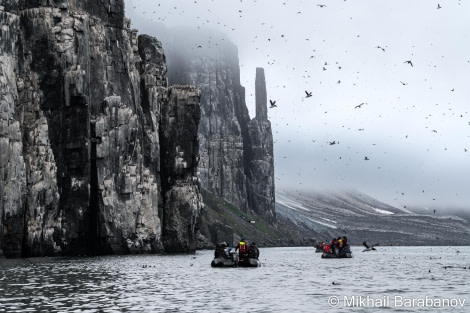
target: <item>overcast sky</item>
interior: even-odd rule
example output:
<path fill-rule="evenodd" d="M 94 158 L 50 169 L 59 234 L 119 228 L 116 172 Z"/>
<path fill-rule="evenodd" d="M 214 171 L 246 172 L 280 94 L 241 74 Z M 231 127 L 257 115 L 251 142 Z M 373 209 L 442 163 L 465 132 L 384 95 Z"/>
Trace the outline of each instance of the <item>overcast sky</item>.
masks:
<path fill-rule="evenodd" d="M 353 188 L 396 206 L 418 205 L 443 208 L 455 206 L 470 209 L 470 1 L 388 0 L 336 0 L 332 1 L 272 0 L 184 0 L 180 1 L 126 0 L 126 14 L 140 32 L 151 33 L 150 23 L 162 23 L 168 27 L 185 25 L 201 31 L 216 29 L 222 31 L 238 46 L 242 85 L 246 88 L 246 101 L 252 118 L 255 113 L 254 105 L 255 67 L 264 67 L 267 83 L 268 98 L 276 101 L 277 107 L 268 110 L 274 134 L 276 188 L 322 189 Z M 312 92 L 312 96 L 305 99 L 305 90 Z"/>

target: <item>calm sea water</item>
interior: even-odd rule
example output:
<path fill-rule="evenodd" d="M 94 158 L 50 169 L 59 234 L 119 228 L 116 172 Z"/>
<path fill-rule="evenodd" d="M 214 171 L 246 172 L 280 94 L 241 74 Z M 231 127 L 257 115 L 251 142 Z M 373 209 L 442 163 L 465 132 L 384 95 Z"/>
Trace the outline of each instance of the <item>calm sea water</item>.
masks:
<path fill-rule="evenodd" d="M 377 247 L 377 251 L 363 253 L 361 247 L 352 247 L 354 259 L 321 259 L 319 253 L 315 253 L 313 248 L 260 248 L 261 268 L 210 268 L 213 251 L 199 251 L 193 255 L 160 256 L 152 255 L 69 258 L 38 258 L 0 261 L 0 312 L 225 312 L 406 312 L 470 312 L 470 247 Z"/>

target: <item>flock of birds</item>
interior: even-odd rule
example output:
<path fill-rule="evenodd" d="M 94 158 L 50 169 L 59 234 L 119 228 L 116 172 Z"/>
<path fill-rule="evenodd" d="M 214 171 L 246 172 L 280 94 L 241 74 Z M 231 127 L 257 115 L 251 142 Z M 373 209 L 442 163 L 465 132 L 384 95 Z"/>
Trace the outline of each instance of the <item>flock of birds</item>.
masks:
<path fill-rule="evenodd" d="M 340 88 L 352 85 L 354 86 L 362 84 L 357 79 L 361 75 L 359 67 L 355 73 L 351 68 L 357 64 L 344 63 L 344 60 L 332 61 L 323 59 L 318 66 L 318 71 L 316 74 L 309 68 L 312 61 L 316 63 L 320 57 L 325 58 L 329 55 L 322 53 L 321 47 L 326 46 L 329 40 L 329 37 L 318 42 L 318 38 L 308 37 L 303 38 L 305 46 L 309 46 L 309 50 L 305 50 L 306 53 L 305 68 L 282 63 L 279 59 L 273 56 L 278 48 L 277 44 L 284 43 L 288 48 L 293 40 L 293 33 L 288 29 L 281 29 L 278 25 L 282 25 L 268 16 L 259 15 L 258 21 L 261 29 L 259 33 L 253 32 L 251 36 L 248 32 L 244 34 L 245 38 L 251 39 L 256 51 L 263 48 L 269 51 L 265 56 L 265 61 L 268 66 L 278 67 L 283 66 L 291 69 L 296 76 L 301 76 L 309 86 L 305 86 L 304 94 L 300 97 L 292 96 L 286 98 L 284 93 L 281 98 L 280 92 L 272 92 L 273 95 L 269 101 L 269 107 L 273 112 L 270 117 L 276 120 L 274 129 L 277 133 L 284 120 L 286 126 L 292 131 L 292 125 L 296 125 L 297 117 L 292 118 L 284 114 L 287 109 L 289 113 L 298 112 L 302 115 L 307 115 L 309 112 L 303 113 L 301 108 L 298 109 L 290 103 L 285 100 L 290 99 L 297 99 L 311 103 L 317 107 L 326 107 L 325 103 L 318 103 L 318 100 L 324 91 L 322 88 L 327 84 L 318 75 L 320 74 L 331 75 L 333 66 L 340 73 L 349 73 L 357 75 L 355 82 L 351 82 L 352 76 L 343 76 L 335 78 L 334 83 Z M 185 2 L 189 5 L 185 7 L 180 4 L 163 4 L 163 2 L 154 4 L 155 10 L 145 10 L 149 19 L 162 22 L 166 22 L 177 16 L 185 17 L 192 10 L 196 10 L 199 6 L 205 8 L 198 11 L 196 18 L 197 25 L 197 29 L 203 29 L 207 27 L 220 27 L 225 33 L 234 34 L 242 28 L 243 21 L 250 13 L 246 6 L 246 2 L 240 1 L 240 6 L 234 12 L 234 17 L 238 17 L 240 22 L 236 23 L 232 20 L 225 20 L 217 14 L 215 2 L 214 6 L 208 5 L 208 1 L 202 1 L 196 0 Z M 311 12 L 308 10 L 314 10 L 314 6 L 323 12 L 332 11 L 333 5 L 319 3 L 310 5 L 309 9 L 301 10 L 297 7 L 286 2 L 273 2 L 273 6 L 283 5 L 287 17 L 287 11 L 292 15 L 296 14 L 299 18 L 299 25 L 302 25 L 301 19 Z M 418 59 L 412 52 L 410 57 L 405 54 L 401 60 L 397 60 L 398 66 L 400 62 L 404 65 L 399 69 L 406 75 L 412 76 L 411 71 L 420 71 L 423 66 L 422 61 Z M 376 109 L 379 104 L 369 99 L 364 99 L 368 95 L 364 95 L 363 99 L 354 103 L 352 99 L 350 108 L 355 109 L 359 112 L 369 114 L 368 109 Z M 375 44 L 371 45 L 371 49 L 378 49 L 387 59 L 389 53 L 398 50 L 390 41 L 386 44 Z M 211 38 L 205 42 L 196 43 L 193 47 L 200 50 L 213 48 L 217 44 L 217 40 Z M 399 84 L 408 90 L 412 89 L 414 83 L 409 77 L 397 79 L 397 84 Z M 126 0 L 132 4 L 133 9 L 137 11 L 143 9 L 145 1 L 139 0 Z M 361 159 L 365 161 L 373 160 L 369 164 L 373 164 L 377 163 L 378 157 L 371 155 L 372 152 L 362 154 Z M 361 134 L 370 135 L 367 127 L 361 125 L 355 129 L 351 127 L 351 130 L 361 131 Z M 442 134 L 436 126 L 427 126 L 434 136 L 442 136 Z M 330 140 L 326 142 L 326 146 L 335 146 L 339 144 L 339 139 L 330 137 Z M 291 82 L 287 79 L 277 86 L 281 91 Z M 446 11 L 446 8 L 434 2 L 433 6 L 442 12 Z M 294 58 L 298 59 L 302 58 L 303 52 L 296 51 Z M 356 38 L 360 39 L 369 35 L 367 34 L 356 34 Z M 296 131 L 300 133 L 304 126 L 299 123 Z M 317 77 L 320 81 L 318 87 L 312 84 Z M 267 82 L 273 79 L 267 70 Z M 436 119 L 430 113 L 426 120 Z M 331 113 L 333 109 L 329 108 L 329 110 L 324 110 L 324 114 Z M 297 138 L 290 138 L 289 143 L 295 142 Z M 298 87 L 298 80 L 291 81 Z M 468 152 L 467 147 L 463 147 L 463 152 Z M 285 174 L 280 171 L 278 171 L 278 176 Z M 316 30 L 312 29 L 312 36 L 314 36 Z M 348 140 L 344 139 L 340 141 L 344 144 Z M 344 54 L 352 53 L 348 49 Z M 408 133 L 402 137 L 408 139 Z M 339 160 L 346 159 L 339 155 Z M 305 133 L 301 133 L 301 137 L 305 137 Z M 466 116 L 463 111 L 458 113 Z M 313 142 L 319 142 L 315 139 L 310 140 Z M 376 168 L 381 170 L 381 165 Z M 354 21 L 357 17 L 351 17 Z M 375 120 L 378 117 L 370 117 Z M 415 48 L 411 45 L 410 50 Z M 451 91 L 457 90 L 452 87 Z M 285 154 L 284 159 L 289 157 Z M 258 2 L 254 0 L 251 4 Z M 190 8 L 189 4 L 195 6 Z M 451 114 L 446 112 L 448 117 Z M 242 69 L 245 64 L 241 64 Z M 287 86 L 292 90 L 292 86 Z M 395 107 L 386 109 L 395 109 Z M 401 195 L 402 192 L 396 192 Z M 409 69 L 405 68 L 409 65 Z M 378 118 L 382 118 L 381 114 Z M 327 125 L 327 121 L 323 124 Z M 460 0 L 458 5 L 461 5 Z M 412 106 L 415 111 L 415 106 Z"/>

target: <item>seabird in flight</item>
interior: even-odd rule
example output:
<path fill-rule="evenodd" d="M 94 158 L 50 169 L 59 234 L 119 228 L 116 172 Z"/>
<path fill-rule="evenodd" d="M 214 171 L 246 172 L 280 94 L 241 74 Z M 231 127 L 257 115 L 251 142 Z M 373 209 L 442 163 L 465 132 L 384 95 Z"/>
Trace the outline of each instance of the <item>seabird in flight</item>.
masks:
<path fill-rule="evenodd" d="M 411 60 L 408 60 L 403 63 L 407 63 L 410 64 L 413 68 L 413 64 Z"/>
<path fill-rule="evenodd" d="M 377 250 L 373 247 L 379 245 L 379 243 L 377 243 L 374 245 L 370 245 L 370 246 L 364 241 L 362 244 L 364 245 L 366 249 L 363 250 L 363 252 L 375 250 L 373 251 Z"/>

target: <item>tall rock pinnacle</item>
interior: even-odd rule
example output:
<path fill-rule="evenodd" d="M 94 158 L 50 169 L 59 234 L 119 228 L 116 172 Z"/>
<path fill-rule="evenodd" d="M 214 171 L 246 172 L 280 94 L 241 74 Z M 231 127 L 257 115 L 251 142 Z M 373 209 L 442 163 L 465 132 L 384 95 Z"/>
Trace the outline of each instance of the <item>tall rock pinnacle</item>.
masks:
<path fill-rule="evenodd" d="M 252 211 L 270 223 L 275 223 L 276 219 L 274 204 L 274 184 L 273 141 L 270 122 L 267 118 L 267 97 L 264 68 L 256 68 L 256 117 L 251 120 L 245 101 L 245 89 L 240 83 L 240 70 L 237 47 L 228 40 L 221 41 L 210 49 L 190 49 L 198 42 L 202 41 L 201 36 L 188 29 L 177 29 L 168 34 L 169 38 L 166 48 L 168 59 L 168 76 L 170 84 L 191 84 L 201 90 L 201 116 L 198 132 L 200 161 L 198 167 L 198 176 L 201 181 L 201 187 L 230 203 L 249 215 Z M 220 36 L 213 33 L 211 36 Z"/>
<path fill-rule="evenodd" d="M 263 68 L 256 68 L 255 88 L 256 96 L 256 117 L 248 123 L 248 138 L 245 153 L 245 173 L 247 177 L 247 189 L 249 207 L 262 216 L 270 223 L 276 223 L 275 202 L 274 169 L 273 148 L 273 140 L 271 124 L 267 117 L 267 95 L 265 77 Z"/>
<path fill-rule="evenodd" d="M 256 98 L 256 118 L 259 119 L 267 119 L 267 97 L 265 77 L 264 70 L 263 68 L 256 68 L 255 90 Z"/>

